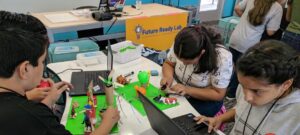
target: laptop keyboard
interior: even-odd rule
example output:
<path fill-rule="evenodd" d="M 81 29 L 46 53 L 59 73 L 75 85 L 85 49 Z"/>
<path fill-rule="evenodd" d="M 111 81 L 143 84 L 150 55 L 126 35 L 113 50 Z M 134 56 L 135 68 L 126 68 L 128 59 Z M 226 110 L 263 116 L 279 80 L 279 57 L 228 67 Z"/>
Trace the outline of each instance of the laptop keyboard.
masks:
<path fill-rule="evenodd" d="M 187 115 L 180 116 L 172 119 L 175 123 L 185 131 L 187 135 L 192 135 L 199 134 L 198 130 L 202 129 L 207 126 L 204 124 L 197 125 L 193 118 L 196 117 L 192 114 L 185 114 Z M 207 130 L 206 131 L 207 133 Z"/>
<path fill-rule="evenodd" d="M 84 85 L 85 83 L 85 88 L 88 88 L 90 81 L 93 80 L 94 87 L 95 85 L 99 85 L 101 88 L 102 82 L 98 77 L 99 75 L 103 77 L 103 78 L 107 78 L 107 75 L 103 76 L 104 75 L 100 74 L 100 72 L 86 72 L 85 75 L 85 81 Z"/>
<path fill-rule="evenodd" d="M 103 82 L 97 77 L 102 76 L 103 78 L 107 78 L 109 73 L 109 71 L 85 71 L 83 72 L 76 72 L 72 73 L 72 77 L 71 82 L 74 86 L 74 89 L 70 91 L 70 96 L 77 96 L 86 95 L 86 92 L 88 88 L 90 81 L 93 80 L 93 86 L 99 85 L 98 86 L 100 87 L 100 90 L 94 92 L 94 94 L 104 94 L 104 86 Z"/>

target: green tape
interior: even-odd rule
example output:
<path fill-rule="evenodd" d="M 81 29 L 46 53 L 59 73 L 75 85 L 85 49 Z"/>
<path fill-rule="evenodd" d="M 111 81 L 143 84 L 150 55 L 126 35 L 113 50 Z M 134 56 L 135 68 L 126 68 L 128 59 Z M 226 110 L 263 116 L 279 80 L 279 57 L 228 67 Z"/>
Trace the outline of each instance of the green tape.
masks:
<path fill-rule="evenodd" d="M 134 82 L 129 84 L 128 84 L 123 87 L 118 88 L 116 89 L 117 93 L 127 100 L 142 116 L 144 116 L 146 115 L 145 111 L 141 102 L 137 96 L 137 94 L 134 88 L 135 85 L 141 86 L 139 82 Z M 148 88 L 146 90 L 146 98 L 147 96 L 149 100 L 150 99 L 151 102 L 161 110 L 163 110 L 174 107 L 178 105 L 179 105 L 179 103 L 173 104 L 167 105 L 169 104 L 158 103 L 153 100 L 153 98 L 159 95 L 161 95 L 165 96 L 165 93 L 156 87 L 151 84 L 150 84 Z"/>
<path fill-rule="evenodd" d="M 76 97 L 72 97 L 72 103 L 74 102 L 78 102 L 79 103 L 79 107 L 75 109 L 77 114 L 77 117 L 73 119 L 70 117 L 71 115 L 72 104 L 71 106 L 69 110 L 68 117 L 66 125 L 66 129 L 70 131 L 73 134 L 84 134 L 84 130 L 85 126 L 84 124 L 80 124 L 83 122 L 84 118 L 84 107 L 87 103 L 87 96 L 80 96 Z M 96 116 L 97 120 L 101 120 L 100 116 L 99 115 L 99 111 L 104 108 L 107 108 L 105 95 L 97 95 L 97 101 Z M 118 133 L 119 131 L 118 125 L 116 124 L 111 131 L 111 133 Z M 101 122 L 100 123 L 98 122 L 95 127 L 98 127 Z M 116 101 L 115 102 L 114 101 L 116 107 Z M 116 98 L 114 99 L 116 100 Z"/>

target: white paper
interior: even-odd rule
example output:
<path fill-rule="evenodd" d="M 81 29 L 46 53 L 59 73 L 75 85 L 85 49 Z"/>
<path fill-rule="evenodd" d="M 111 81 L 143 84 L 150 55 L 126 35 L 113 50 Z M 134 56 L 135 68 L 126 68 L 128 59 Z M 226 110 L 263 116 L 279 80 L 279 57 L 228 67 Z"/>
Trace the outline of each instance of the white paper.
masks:
<path fill-rule="evenodd" d="M 45 15 L 46 18 L 53 23 L 58 23 L 69 22 L 78 21 L 79 19 L 75 16 L 71 15 L 73 14 L 67 13 L 60 13 L 58 14 L 53 14 Z"/>

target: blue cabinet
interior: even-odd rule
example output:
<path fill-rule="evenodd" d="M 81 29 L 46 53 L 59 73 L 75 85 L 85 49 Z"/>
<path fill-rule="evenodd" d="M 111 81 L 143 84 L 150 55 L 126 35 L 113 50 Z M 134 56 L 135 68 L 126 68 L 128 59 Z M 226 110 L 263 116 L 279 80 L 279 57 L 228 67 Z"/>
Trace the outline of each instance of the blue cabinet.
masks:
<path fill-rule="evenodd" d="M 228 17 L 233 15 L 234 5 L 235 7 L 236 0 L 225 0 L 225 3 L 224 4 L 222 17 L 225 18 L 223 17 Z"/>

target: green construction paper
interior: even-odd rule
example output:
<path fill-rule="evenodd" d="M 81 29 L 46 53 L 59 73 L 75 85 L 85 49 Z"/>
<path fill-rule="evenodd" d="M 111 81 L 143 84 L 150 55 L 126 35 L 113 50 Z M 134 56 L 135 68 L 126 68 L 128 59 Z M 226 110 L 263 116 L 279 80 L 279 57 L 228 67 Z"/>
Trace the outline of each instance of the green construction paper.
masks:
<path fill-rule="evenodd" d="M 76 113 L 77 113 L 77 117 L 73 119 L 72 117 L 71 119 L 71 114 L 72 104 L 71 106 L 69 110 L 68 117 L 66 125 L 66 129 L 70 131 L 73 134 L 84 134 L 84 130 L 85 124 L 80 124 L 83 122 L 84 118 L 84 107 L 87 103 L 87 96 L 80 96 L 76 97 L 72 97 L 72 103 L 74 102 L 78 102 L 79 103 L 79 107 L 75 109 Z M 101 120 L 100 116 L 99 115 L 99 111 L 104 108 L 107 108 L 105 95 L 97 95 L 97 101 L 96 116 L 97 120 Z M 118 133 L 119 131 L 118 125 L 116 124 L 111 131 L 111 133 Z M 101 122 L 97 122 L 96 126 L 94 127 L 98 127 Z M 114 103 L 116 107 L 116 100 Z"/>
<path fill-rule="evenodd" d="M 134 88 L 135 84 L 136 85 L 140 86 L 140 82 L 134 82 L 129 84 L 128 84 L 123 87 L 118 88 L 116 89 L 117 93 L 127 100 L 142 116 L 144 116 L 146 115 L 145 111 L 141 102 L 137 96 L 136 90 Z M 174 104 L 170 104 L 158 103 L 153 100 L 153 98 L 159 95 L 161 95 L 165 96 L 165 92 L 162 91 L 156 87 L 151 84 L 150 84 L 146 90 L 146 96 L 151 102 L 161 110 L 163 110 L 177 106 L 179 103 Z"/>

